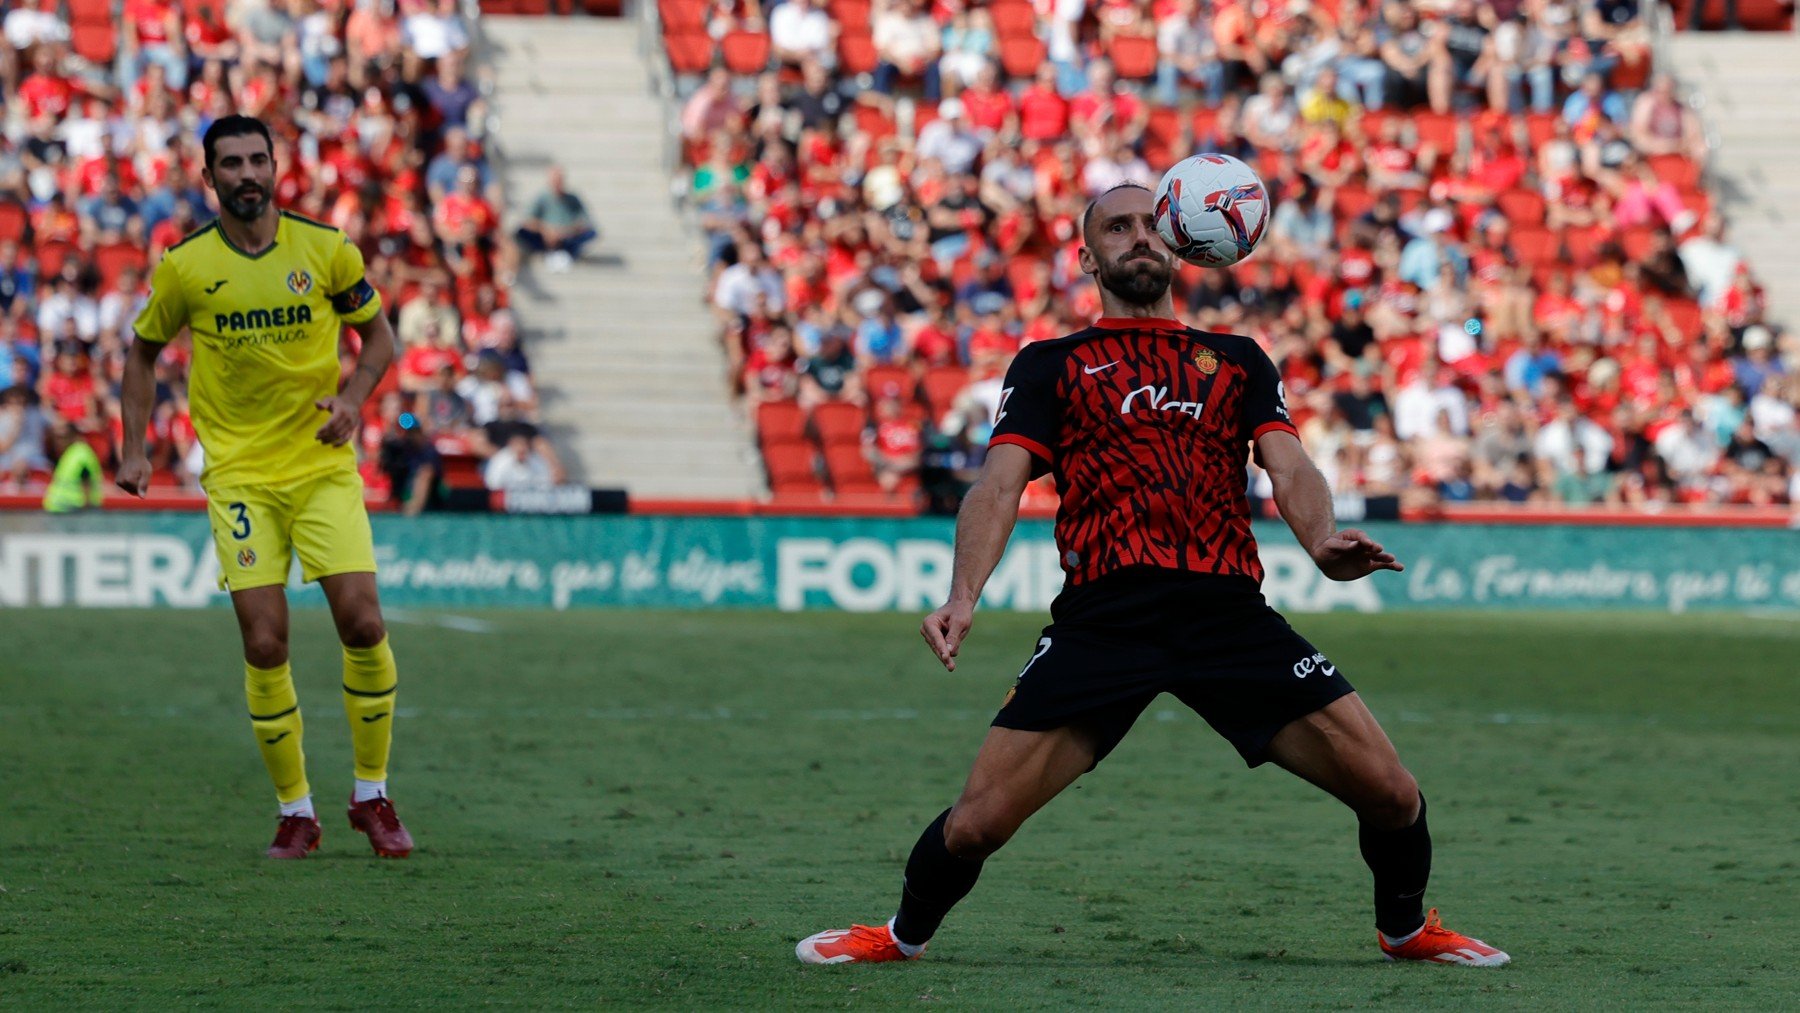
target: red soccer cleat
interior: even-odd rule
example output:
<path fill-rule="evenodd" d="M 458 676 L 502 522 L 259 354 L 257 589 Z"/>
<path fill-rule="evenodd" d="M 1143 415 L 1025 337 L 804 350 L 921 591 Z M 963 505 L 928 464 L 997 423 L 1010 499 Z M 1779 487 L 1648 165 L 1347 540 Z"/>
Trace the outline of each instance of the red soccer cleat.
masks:
<path fill-rule="evenodd" d="M 405 858 L 413 848 L 413 840 L 398 818 L 391 800 L 383 796 L 363 802 L 351 801 L 348 810 L 349 823 L 353 829 L 368 836 L 375 854 L 382 857 Z"/>
<path fill-rule="evenodd" d="M 318 848 L 322 834 L 320 824 L 316 818 L 299 815 L 289 815 L 281 818 L 275 838 L 265 854 L 271 859 L 302 859 Z"/>
<path fill-rule="evenodd" d="M 1428 914 L 1424 925 L 1416 936 L 1399 946 L 1390 945 L 1378 932 L 1380 947 L 1386 959 L 1391 961 L 1412 960 L 1460 964 L 1470 966 L 1495 967 L 1507 964 L 1511 960 L 1508 954 L 1481 941 L 1444 928 L 1434 907 Z"/>
<path fill-rule="evenodd" d="M 826 964 L 883 962 L 916 959 L 917 955 L 910 957 L 903 953 L 886 925 L 877 926 L 853 925 L 849 930 L 827 930 L 801 940 L 796 948 L 796 954 L 803 963 Z"/>

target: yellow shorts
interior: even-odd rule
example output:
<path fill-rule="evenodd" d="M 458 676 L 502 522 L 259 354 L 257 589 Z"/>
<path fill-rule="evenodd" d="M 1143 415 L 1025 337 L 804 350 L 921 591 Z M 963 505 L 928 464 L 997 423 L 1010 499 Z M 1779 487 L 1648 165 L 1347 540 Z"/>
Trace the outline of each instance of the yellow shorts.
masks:
<path fill-rule="evenodd" d="M 376 571 L 370 523 L 363 500 L 363 481 L 355 471 L 337 469 L 284 485 L 208 490 L 208 510 L 220 568 L 220 589 L 235 591 L 286 584 L 293 554 L 299 557 L 305 582 L 341 573 Z"/>

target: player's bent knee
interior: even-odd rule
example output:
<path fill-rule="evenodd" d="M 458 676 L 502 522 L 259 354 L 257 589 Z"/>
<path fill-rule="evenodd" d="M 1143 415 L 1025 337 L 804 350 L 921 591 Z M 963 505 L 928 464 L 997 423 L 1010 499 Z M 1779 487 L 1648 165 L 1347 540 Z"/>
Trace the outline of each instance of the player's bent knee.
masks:
<path fill-rule="evenodd" d="M 1356 810 L 1361 821 L 1382 829 L 1401 829 L 1411 825 L 1418 818 L 1420 791 L 1416 779 L 1404 768 L 1396 765 L 1365 784 Z"/>
<path fill-rule="evenodd" d="M 339 632 L 341 641 L 344 645 L 355 648 L 368 648 L 379 644 L 386 635 L 385 626 L 378 612 L 372 611 L 353 617 L 340 626 Z"/>
<path fill-rule="evenodd" d="M 966 809 L 960 805 L 952 810 L 944 829 L 946 849 L 958 858 L 974 860 L 986 858 L 1005 845 L 1017 830 L 1017 824 L 973 807 Z"/>
<path fill-rule="evenodd" d="M 276 668 L 288 662 L 288 645 L 286 636 L 277 630 L 253 629 L 244 633 L 244 649 L 246 662 L 257 668 L 270 669 Z"/>

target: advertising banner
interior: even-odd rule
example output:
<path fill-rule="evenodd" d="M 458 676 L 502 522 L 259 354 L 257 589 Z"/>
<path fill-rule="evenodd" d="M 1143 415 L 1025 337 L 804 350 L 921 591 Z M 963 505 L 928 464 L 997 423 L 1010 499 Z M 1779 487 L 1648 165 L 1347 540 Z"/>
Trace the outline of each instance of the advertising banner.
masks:
<path fill-rule="evenodd" d="M 383 599 L 396 607 L 598 607 L 751 608 L 927 611 L 943 601 L 951 579 L 953 522 L 938 518 L 877 519 L 861 518 L 445 515 L 414 518 L 378 515 L 373 520 Z M 1424 609 L 1800 609 L 1800 532 L 1763 529 L 1370 523 L 1364 526 L 1407 564 L 1407 571 L 1344 584 L 1324 579 L 1282 525 L 1258 523 L 1270 603 L 1285 611 Z M 77 516 L 0 514 L 0 606 L 193 607 L 224 604 L 207 517 L 197 513 L 108 513 Z M 984 607 L 1043 612 L 1061 587 L 1063 577 L 1048 521 L 1022 522 L 986 590 Z M 319 601 L 317 588 L 300 588 L 295 572 L 296 602 Z"/>

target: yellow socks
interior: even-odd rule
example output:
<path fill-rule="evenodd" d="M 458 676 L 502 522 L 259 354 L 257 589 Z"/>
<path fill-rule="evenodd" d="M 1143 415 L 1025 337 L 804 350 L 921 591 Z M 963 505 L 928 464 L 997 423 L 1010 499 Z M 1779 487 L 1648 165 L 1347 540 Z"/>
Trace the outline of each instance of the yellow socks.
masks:
<path fill-rule="evenodd" d="M 382 641 L 370 648 L 343 647 L 344 700 L 351 731 L 356 778 L 360 781 L 384 782 L 392 738 L 392 723 L 397 684 L 397 668 L 388 640 L 385 636 Z"/>
<path fill-rule="evenodd" d="M 302 740 L 302 722 L 289 664 L 272 669 L 262 669 L 246 664 L 246 693 L 248 708 L 259 747 L 281 803 L 296 803 L 310 796 L 310 788 L 306 778 Z"/>

